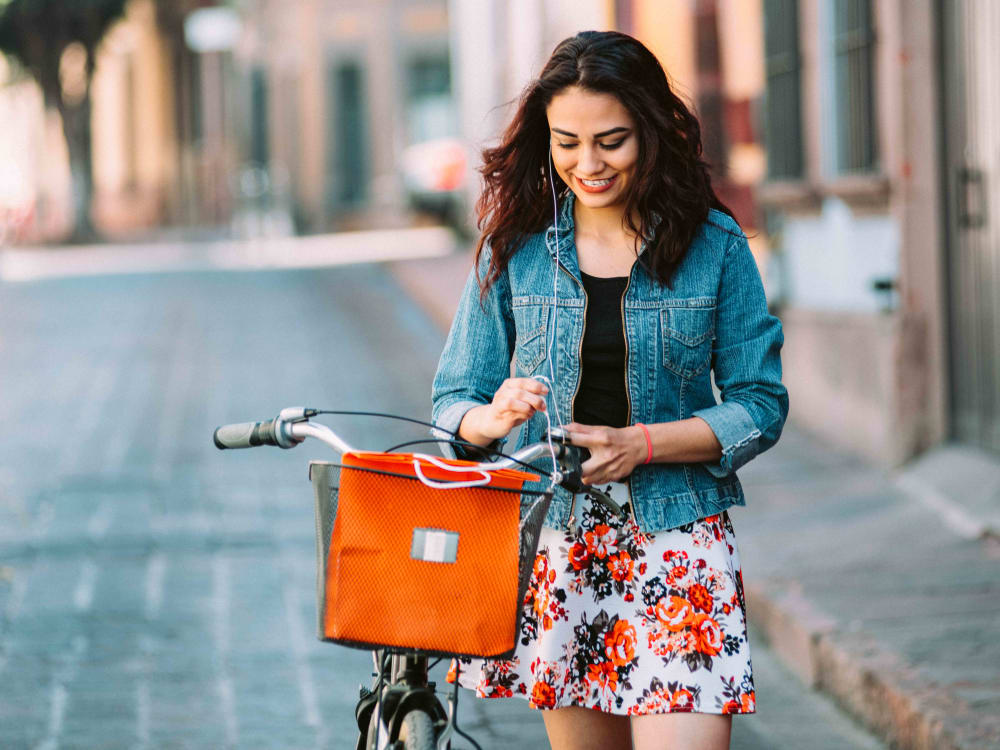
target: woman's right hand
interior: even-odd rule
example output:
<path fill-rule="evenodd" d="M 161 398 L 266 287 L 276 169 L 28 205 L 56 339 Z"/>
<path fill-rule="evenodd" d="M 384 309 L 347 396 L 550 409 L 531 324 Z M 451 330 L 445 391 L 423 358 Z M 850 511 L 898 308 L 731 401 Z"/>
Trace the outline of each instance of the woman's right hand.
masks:
<path fill-rule="evenodd" d="M 543 383 L 531 378 L 507 378 L 495 392 L 492 402 L 469 410 L 464 417 L 459 428 L 459 436 L 472 443 L 485 445 L 497 439 L 503 438 L 514 428 L 527 421 L 537 412 L 546 410 L 546 396 L 549 390 Z"/>

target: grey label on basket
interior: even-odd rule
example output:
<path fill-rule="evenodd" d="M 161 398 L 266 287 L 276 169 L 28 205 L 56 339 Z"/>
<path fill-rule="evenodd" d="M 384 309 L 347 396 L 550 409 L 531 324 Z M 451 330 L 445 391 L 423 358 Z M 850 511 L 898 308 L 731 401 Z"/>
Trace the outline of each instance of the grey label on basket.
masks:
<path fill-rule="evenodd" d="M 459 534 L 456 532 L 425 528 L 414 528 L 411 549 L 411 558 L 424 561 L 444 563 L 452 563 L 456 562 Z"/>

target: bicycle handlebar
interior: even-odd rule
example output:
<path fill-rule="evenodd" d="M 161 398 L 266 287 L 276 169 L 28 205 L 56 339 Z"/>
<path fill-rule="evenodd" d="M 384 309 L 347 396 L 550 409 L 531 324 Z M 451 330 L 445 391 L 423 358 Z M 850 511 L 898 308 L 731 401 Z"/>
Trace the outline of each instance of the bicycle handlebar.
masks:
<path fill-rule="evenodd" d="M 221 450 L 226 449 L 238 449 L 254 447 L 262 445 L 279 446 L 275 431 L 275 419 L 263 421 L 224 425 L 216 429 L 213 436 L 215 446 Z"/>
<path fill-rule="evenodd" d="M 213 436 L 214 445 L 220 450 L 249 448 L 266 445 L 289 449 L 301 442 L 306 437 L 321 437 L 312 430 L 303 431 L 297 428 L 313 426 L 306 424 L 309 418 L 318 414 L 317 410 L 300 407 L 290 407 L 281 410 L 278 416 L 270 420 L 223 425 L 216 429 Z M 334 437 L 333 447 L 343 453 L 352 450 L 327 428 L 323 428 Z"/>
<path fill-rule="evenodd" d="M 299 407 L 291 407 L 282 410 L 273 420 L 224 425 L 216 429 L 213 437 L 215 446 L 221 450 L 246 448 L 268 445 L 289 449 L 309 437 L 318 439 L 342 454 L 355 450 L 326 425 L 308 423 L 309 418 L 318 414 L 318 410 Z M 474 468 L 485 471 L 512 468 L 550 454 L 554 447 L 559 469 L 552 477 L 560 486 L 575 494 L 585 493 L 604 504 L 621 518 L 625 518 L 624 510 L 605 493 L 582 482 L 580 466 L 583 459 L 581 452 L 587 450 L 570 444 L 565 431 L 554 430 L 550 432 L 551 443 L 541 442 L 530 445 L 499 461 L 478 463 Z"/>

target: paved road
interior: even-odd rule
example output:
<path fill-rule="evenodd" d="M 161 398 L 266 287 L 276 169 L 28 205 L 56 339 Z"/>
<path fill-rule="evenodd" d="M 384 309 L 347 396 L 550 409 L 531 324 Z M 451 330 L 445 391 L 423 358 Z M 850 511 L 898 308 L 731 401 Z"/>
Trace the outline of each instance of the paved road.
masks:
<path fill-rule="evenodd" d="M 315 642 L 313 519 L 305 469 L 308 459 L 327 457 L 321 447 L 220 453 L 211 446 L 210 432 L 218 423 L 266 417 L 288 404 L 382 410 L 421 417 L 428 414 L 427 394 L 442 336 L 379 267 L 358 266 L 316 271 L 231 272 L 78 278 L 0 284 L 0 521 L 0 748 L 351 748 L 356 687 L 369 673 L 369 655 Z M 734 748 L 880 748 L 776 664 L 758 640 L 754 653 L 761 713 L 737 720 Z M 519 701 L 464 701 L 464 722 L 488 748 L 545 747 L 540 717 Z M 338 418 L 335 423 L 360 446 L 377 447 L 422 434 L 422 430 L 368 419 Z"/>

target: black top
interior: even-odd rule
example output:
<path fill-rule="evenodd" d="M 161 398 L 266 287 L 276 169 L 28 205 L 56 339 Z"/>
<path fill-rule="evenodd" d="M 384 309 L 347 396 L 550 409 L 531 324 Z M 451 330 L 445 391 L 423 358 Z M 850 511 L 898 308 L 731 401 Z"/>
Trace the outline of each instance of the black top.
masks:
<path fill-rule="evenodd" d="M 629 412 L 626 391 L 626 343 L 622 315 L 622 298 L 628 283 L 628 277 L 595 277 L 581 272 L 582 281 L 588 298 L 582 347 L 581 367 L 582 371 L 580 387 L 574 402 L 573 420 L 582 424 L 623 427 L 628 426 Z"/>

